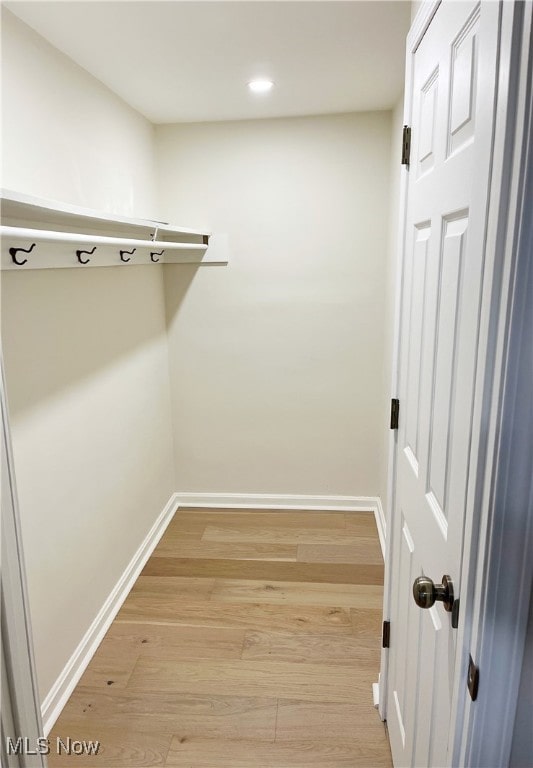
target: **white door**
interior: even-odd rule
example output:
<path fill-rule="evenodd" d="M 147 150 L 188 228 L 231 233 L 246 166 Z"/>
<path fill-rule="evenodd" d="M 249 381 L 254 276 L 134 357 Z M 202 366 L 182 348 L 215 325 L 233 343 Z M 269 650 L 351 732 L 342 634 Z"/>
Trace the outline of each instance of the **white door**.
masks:
<path fill-rule="evenodd" d="M 1 683 L 2 705 L 0 716 L 1 725 L 0 762 L 3 767 L 44 768 L 46 761 L 44 755 L 38 754 L 38 740 L 43 734 L 35 668 L 20 526 L 6 395 L 2 354 L 0 349 L 0 410 L 1 432 L 0 440 L 1 510 L 1 593 L 2 615 L 1 652 Z M 19 737 L 28 739 L 32 754 L 21 755 L 23 743 L 17 744 Z"/>
<path fill-rule="evenodd" d="M 387 694 L 387 718 L 395 766 L 445 766 L 448 762 L 448 745 L 457 634 L 442 601 L 423 611 L 413 600 L 413 580 L 423 574 L 439 584 L 444 574 L 452 578 L 456 598 L 460 591 L 460 572 L 471 442 L 473 402 L 484 258 L 484 238 L 491 160 L 492 125 L 499 26 L 499 2 L 444 2 L 438 8 L 412 59 L 411 100 L 412 145 L 407 194 L 402 282 L 399 378 L 400 417 L 396 461 L 396 482 L 391 580 L 391 640 Z"/>

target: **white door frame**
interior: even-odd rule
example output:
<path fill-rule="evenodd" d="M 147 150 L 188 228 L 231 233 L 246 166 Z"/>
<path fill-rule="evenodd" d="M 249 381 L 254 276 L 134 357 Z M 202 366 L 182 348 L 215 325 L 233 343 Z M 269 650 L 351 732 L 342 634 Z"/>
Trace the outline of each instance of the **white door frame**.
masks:
<path fill-rule="evenodd" d="M 1 740 L 0 750 L 2 766 L 6 768 L 46 768 L 47 762 L 45 755 L 40 753 L 41 746 L 38 740 L 43 737 L 41 715 L 33 649 L 33 639 L 29 610 L 17 494 L 9 422 L 2 354 L 0 349 L 0 401 L 2 426 L 1 465 L 1 557 L 2 561 L 1 582 L 1 604 L 2 624 L 1 631 L 2 689 Z M 28 751 L 36 754 L 8 754 L 7 737 L 15 741 L 20 737 L 27 739 Z"/>
<path fill-rule="evenodd" d="M 476 766 L 495 765 L 507 766 L 510 758 L 533 578 L 532 546 L 533 542 L 533 437 L 533 221 L 531 214 L 533 205 L 533 3 L 529 0 L 517 8 L 513 26 L 516 56 L 510 56 L 512 77 L 516 83 L 507 117 L 506 145 L 502 161 L 511 172 L 509 182 L 502 193 L 494 223 L 498 228 L 501 255 L 499 261 L 501 297 L 492 333 L 494 344 L 490 362 L 498 372 L 488 403 L 486 423 L 488 434 L 485 480 L 482 490 L 480 528 L 474 535 L 479 536 L 481 552 L 472 580 L 470 604 L 467 609 L 472 618 L 470 649 L 481 673 L 479 696 L 474 704 L 468 698 L 463 716 L 469 726 L 455 752 L 455 764 Z"/>
<path fill-rule="evenodd" d="M 522 535 L 515 537 L 513 555 L 517 570 L 501 568 L 506 507 L 496 505 L 500 478 L 505 491 L 504 470 L 513 450 L 514 440 L 503 446 L 499 436 L 507 418 L 519 419 L 509 403 L 509 412 L 502 408 L 504 387 L 525 399 L 529 394 L 532 379 L 519 381 L 512 364 L 519 355 L 518 345 L 525 340 L 523 326 L 528 308 L 527 300 L 521 303 L 522 315 L 517 314 L 514 287 L 522 282 L 515 279 L 526 266 L 533 237 L 533 224 L 527 219 L 533 203 L 533 181 L 524 178 L 524 169 L 533 156 L 531 85 L 528 75 L 533 61 L 532 22 L 532 1 L 501 3 L 501 30 L 497 97 L 494 107 L 496 117 L 493 141 L 493 162 L 485 249 L 486 253 L 471 455 L 474 472 L 470 472 L 461 576 L 461 606 L 450 730 L 449 759 L 450 765 L 488 765 L 486 755 L 490 755 L 491 765 L 506 765 L 510 753 L 531 586 L 531 564 L 528 559 L 533 518 L 532 503 L 526 487 L 520 500 Z M 396 398 L 399 387 L 400 325 L 408 172 L 403 170 L 401 179 L 392 388 L 392 396 Z M 411 124 L 413 56 L 440 4 L 440 0 L 424 0 L 407 38 L 404 124 Z M 394 527 L 391 523 L 395 501 L 397 433 L 392 433 L 389 446 L 389 463 L 384 605 L 384 618 L 388 620 L 391 613 L 392 559 Z M 495 653 L 497 635 L 493 612 L 486 609 L 487 584 L 491 584 L 491 605 L 507 604 L 512 593 L 515 611 L 505 638 L 499 637 L 497 659 Z M 477 703 L 471 702 L 466 689 L 467 670 L 470 653 L 480 669 L 480 695 Z M 387 717 L 388 650 L 382 651 L 379 708 L 382 719 Z M 502 653 L 507 655 L 505 695 L 487 694 L 493 673 L 501 666 Z M 498 752 L 486 748 L 491 743 L 498 744 Z M 494 755 L 501 754 L 502 762 L 494 763 Z M 513 305 L 515 309 L 512 327 L 510 321 Z M 522 252 L 517 248 L 520 235 Z M 394 644 L 394 626 L 390 641 Z"/>

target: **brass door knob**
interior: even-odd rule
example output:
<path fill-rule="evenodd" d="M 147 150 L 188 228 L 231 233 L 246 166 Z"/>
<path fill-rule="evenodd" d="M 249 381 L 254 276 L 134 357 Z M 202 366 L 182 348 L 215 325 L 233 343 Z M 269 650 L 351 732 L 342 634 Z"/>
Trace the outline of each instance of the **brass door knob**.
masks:
<path fill-rule="evenodd" d="M 449 576 L 445 575 L 442 578 L 442 584 L 435 584 L 428 576 L 422 576 L 415 579 L 413 586 L 413 595 L 416 603 L 420 608 L 428 609 L 433 606 L 436 601 L 441 601 L 446 611 L 452 612 L 454 600 L 453 582 Z"/>

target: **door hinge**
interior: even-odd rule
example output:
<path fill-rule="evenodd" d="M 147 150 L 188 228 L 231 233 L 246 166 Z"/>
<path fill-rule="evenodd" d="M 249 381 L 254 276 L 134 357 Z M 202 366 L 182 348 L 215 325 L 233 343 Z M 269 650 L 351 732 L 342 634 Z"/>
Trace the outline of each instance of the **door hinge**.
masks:
<path fill-rule="evenodd" d="M 475 701 L 477 697 L 479 682 L 479 668 L 475 665 L 470 654 L 469 663 L 467 677 L 467 687 L 471 697 L 472 701 Z"/>
<path fill-rule="evenodd" d="M 405 124 L 403 128 L 402 141 L 402 155 L 401 164 L 409 167 L 410 165 L 411 135 L 411 128 Z"/>
<path fill-rule="evenodd" d="M 383 621 L 382 640 L 382 648 L 390 648 L 390 621 Z"/>
<path fill-rule="evenodd" d="M 399 419 L 399 413 L 400 403 L 399 399 L 393 398 L 391 401 L 390 424 L 390 429 L 394 430 L 398 429 Z"/>
<path fill-rule="evenodd" d="M 459 616 L 460 602 L 459 597 L 453 601 L 452 609 L 451 624 L 452 628 L 457 629 L 459 625 Z"/>

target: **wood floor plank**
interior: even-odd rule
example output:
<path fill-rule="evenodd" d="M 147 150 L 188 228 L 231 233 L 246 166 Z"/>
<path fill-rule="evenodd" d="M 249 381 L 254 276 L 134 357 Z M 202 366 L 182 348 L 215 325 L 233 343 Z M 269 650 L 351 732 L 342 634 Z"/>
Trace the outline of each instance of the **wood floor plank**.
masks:
<path fill-rule="evenodd" d="M 314 563 L 340 563 L 369 564 L 383 566 L 383 556 L 379 543 L 375 537 L 360 537 L 355 543 L 348 545 L 300 544 L 297 548 L 297 562 Z"/>
<path fill-rule="evenodd" d="M 321 741 L 357 741 L 361 743 L 369 742 L 375 745 L 381 744 L 387 748 L 387 738 L 385 727 L 373 705 L 370 688 L 368 689 L 366 701 L 356 703 L 320 703 L 297 700 L 279 700 L 276 728 L 276 741 L 292 741 L 315 740 L 319 734 Z"/>
<path fill-rule="evenodd" d="M 318 734 L 314 741 L 277 742 L 273 744 L 246 740 L 226 741 L 222 744 L 216 740 L 188 739 L 182 740 L 178 735 L 172 741 L 166 765 L 176 768 L 289 768 L 358 768 L 391 768 L 390 756 L 381 745 L 362 744 L 354 742 L 323 742 Z"/>
<path fill-rule="evenodd" d="M 204 532 L 206 525 L 200 518 L 194 520 L 188 519 L 181 519 L 177 512 L 167 527 L 164 535 L 172 536 L 177 540 L 199 540 Z"/>
<path fill-rule="evenodd" d="M 353 636 L 344 636 L 284 633 L 263 631 L 246 631 L 241 655 L 244 660 L 267 661 L 289 661 L 295 663 L 312 663 L 362 666 L 371 670 L 371 674 L 375 675 L 375 670 L 379 668 L 380 658 L 380 649 L 375 637 L 368 639 Z"/>
<path fill-rule="evenodd" d="M 116 618 L 117 622 L 127 621 L 171 624 L 212 627 L 243 627 L 249 629 L 269 629 L 275 631 L 310 632 L 317 631 L 321 633 L 350 634 L 354 632 L 349 610 L 335 607 L 258 604 L 224 604 L 207 601 L 186 601 L 168 596 L 159 598 L 129 596 Z"/>
<path fill-rule="evenodd" d="M 192 529 L 211 524 L 224 527 L 229 526 L 235 526 L 247 528 L 275 528 L 292 529 L 296 528 L 325 529 L 335 529 L 344 530 L 346 526 L 346 518 L 344 513 L 329 512 L 325 513 L 318 512 L 312 513 L 304 511 L 256 511 L 245 514 L 228 510 L 224 515 L 210 510 L 187 512 L 181 509 L 176 512 L 171 524 L 187 530 L 188 526 Z"/>
<path fill-rule="evenodd" d="M 241 657 L 245 633 L 244 629 L 171 625 L 135 624 L 121 624 L 114 621 L 104 642 L 113 641 L 119 647 L 127 649 L 131 646 L 136 650 L 135 662 L 141 654 L 144 658 L 157 657 L 169 659 L 175 658 L 185 660 L 214 658 L 223 659 L 235 659 Z"/>
<path fill-rule="evenodd" d="M 175 515 L 63 711 L 52 735 L 102 741 L 100 753 L 96 756 L 51 756 L 50 767 L 100 766 L 104 768 L 163 766 L 206 768 L 392 768 L 386 732 L 373 705 L 371 684 L 378 678 L 381 649 L 383 563 L 373 513 L 181 509 Z"/>
<path fill-rule="evenodd" d="M 353 513 L 345 514 L 345 523 L 346 531 L 355 534 L 359 537 L 371 537 L 376 536 L 377 530 L 374 512 L 359 512 Z"/>
<path fill-rule="evenodd" d="M 219 559 L 196 559 L 177 557 L 156 557 L 149 560 L 142 572 L 142 576 L 162 576 L 175 577 L 187 575 L 192 577 L 243 579 L 260 580 L 265 579 L 281 581 L 345 584 L 383 584 L 383 565 L 377 565 L 314 563 L 246 561 Z"/>
<path fill-rule="evenodd" d="M 295 515 L 305 516 L 305 520 L 309 517 L 321 516 L 325 518 L 333 515 L 346 514 L 337 510 L 313 509 L 293 509 L 281 508 L 277 509 L 256 507 L 210 507 L 180 506 L 175 514 L 189 513 L 196 514 L 218 515 L 225 518 L 238 515 L 244 518 L 251 518 L 260 515 L 265 515 L 273 519 Z M 373 512 L 363 513 L 356 514 L 368 514 L 373 515 Z"/>
<path fill-rule="evenodd" d="M 285 662 L 223 661 L 182 662 L 152 658 L 147 660 L 141 657 L 136 664 L 125 689 L 135 691 L 168 692 L 194 694 L 257 696 L 273 698 L 296 698 L 308 701 L 352 702 L 355 695 L 369 695 L 369 682 L 367 670 L 360 670 L 352 666 L 338 666 L 318 664 L 297 664 Z"/>
<path fill-rule="evenodd" d="M 185 512 L 197 514 L 219 514 L 225 516 L 229 514 L 242 514 L 247 516 L 260 510 L 256 508 L 226 507 L 213 507 L 190 505 L 180 505 L 177 511 L 180 513 Z"/>
<path fill-rule="evenodd" d="M 359 532 L 336 528 L 316 528 L 304 527 L 292 529 L 272 526 L 265 528 L 247 526 L 231 525 L 223 526 L 219 525 L 207 525 L 202 537 L 204 541 L 244 543 L 248 542 L 265 543 L 279 543 L 292 545 L 307 544 L 356 544 Z M 369 534 L 366 528 L 364 533 Z"/>
<path fill-rule="evenodd" d="M 358 638 L 367 638 L 374 639 L 379 643 L 381 639 L 382 625 L 382 609 L 360 609 L 350 608 L 350 614 L 352 625 L 353 635 Z"/>
<path fill-rule="evenodd" d="M 186 599 L 200 600 L 209 598 L 216 582 L 215 578 L 193 578 L 180 576 L 169 579 L 159 577 L 145 574 L 146 567 L 139 577 L 130 593 L 130 597 L 152 596 L 156 597 L 170 595 Z"/>
<path fill-rule="evenodd" d="M 81 678 L 79 684 L 102 688 L 113 686 L 117 688 L 124 688 L 132 672 L 141 651 L 139 646 L 129 641 L 125 644 L 106 635 Z"/>
<path fill-rule="evenodd" d="M 183 558 L 191 560 L 197 559 L 222 560 L 230 561 L 237 560 L 247 560 L 267 562 L 297 562 L 297 545 L 247 543 L 239 544 L 224 542 L 209 542 L 190 539 L 186 540 L 182 539 L 178 541 L 170 536 L 164 536 L 151 557 L 166 557 Z"/>
<path fill-rule="evenodd" d="M 100 768 L 140 768 L 156 766 L 164 766 L 172 739 L 171 735 L 136 730 L 131 728 L 119 729 L 110 728 L 98 722 L 85 726 L 65 728 L 61 725 L 53 730 L 49 737 L 51 750 L 48 760 L 49 768 L 60 766 L 64 768 L 89 768 L 93 766 Z M 97 754 L 67 754 L 61 749 L 60 754 L 56 750 L 58 736 L 65 744 L 68 737 L 73 741 L 99 741 L 100 745 Z"/>
<path fill-rule="evenodd" d="M 136 691 L 113 689 L 107 691 L 78 687 L 69 701 L 61 716 L 61 726 L 64 733 L 83 727 L 87 733 L 91 734 L 93 726 L 104 723 L 109 727 L 170 734 L 179 732 L 182 736 L 226 739 L 249 738 L 274 741 L 277 710 L 277 700 L 273 698 L 215 695 L 205 695 L 165 692 Z"/>
<path fill-rule="evenodd" d="M 383 587 L 373 584 L 352 584 L 309 583 L 277 581 L 261 581 L 234 579 L 217 579 L 210 595 L 210 600 L 215 602 L 238 603 L 259 603 L 332 606 L 350 608 L 381 608 L 383 599 Z"/>

